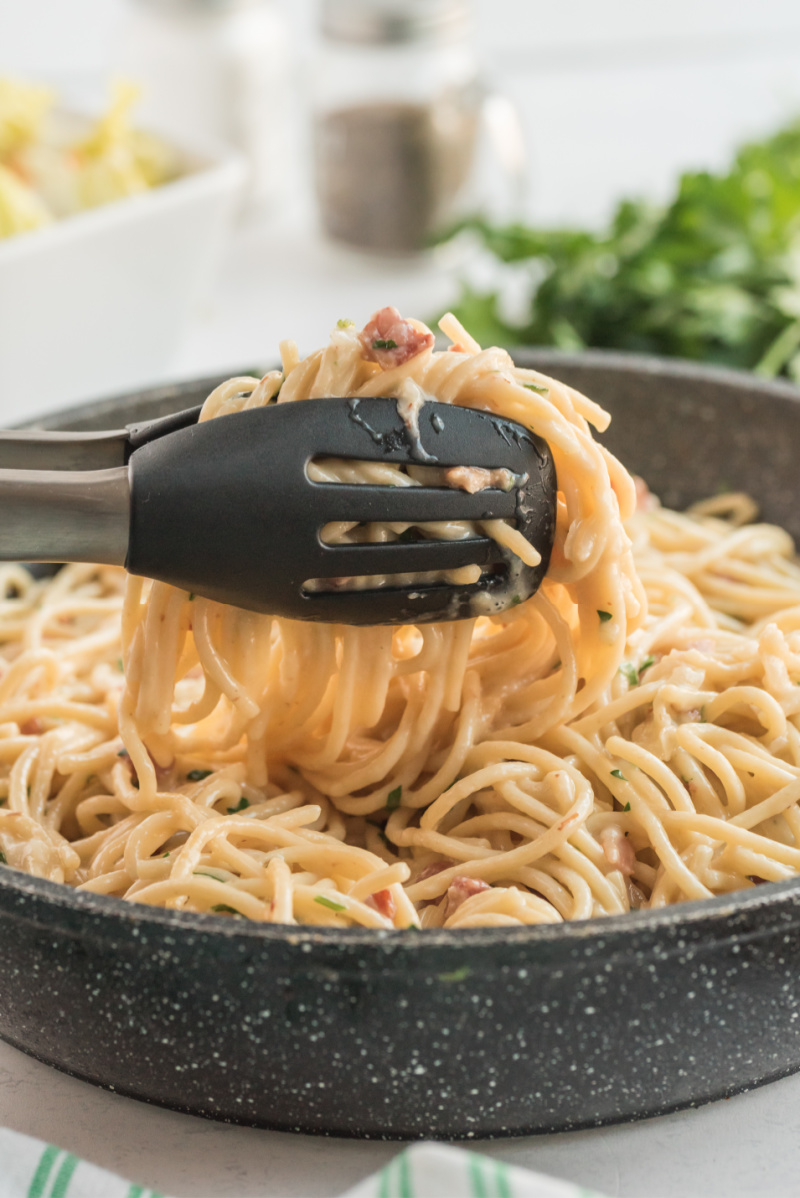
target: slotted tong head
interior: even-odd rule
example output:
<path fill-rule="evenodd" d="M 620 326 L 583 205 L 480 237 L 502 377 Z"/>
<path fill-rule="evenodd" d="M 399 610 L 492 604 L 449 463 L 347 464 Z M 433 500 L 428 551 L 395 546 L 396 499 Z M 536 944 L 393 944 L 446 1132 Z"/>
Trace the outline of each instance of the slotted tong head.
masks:
<path fill-rule="evenodd" d="M 401 418 L 394 398 L 329 398 L 269 405 L 198 424 L 199 407 L 114 431 L 92 433 L 20 431 L 0 432 L 0 560 L 35 562 L 92 562 L 122 565 L 130 572 L 167 582 L 213 600 L 286 617 L 356 625 L 410 623 L 455 619 L 502 610 L 533 595 L 547 570 L 555 527 L 556 477 L 548 444 L 517 423 L 474 410 L 427 401 L 419 412 L 419 435 Z M 510 491 L 491 486 L 474 494 L 448 487 L 356 485 L 311 482 L 306 470 L 312 459 L 323 456 L 393 463 L 507 469 L 514 478 Z M 502 518 L 511 521 L 541 554 L 541 564 L 530 568 L 484 535 L 459 540 L 403 538 L 402 542 L 330 545 L 321 541 L 321 528 L 330 521 L 386 522 L 478 521 Z M 442 572 L 474 563 L 483 569 L 478 583 L 393 586 L 383 578 L 354 590 L 340 584 L 344 578 Z M 337 580 L 338 589 L 308 589 L 309 580 Z"/>

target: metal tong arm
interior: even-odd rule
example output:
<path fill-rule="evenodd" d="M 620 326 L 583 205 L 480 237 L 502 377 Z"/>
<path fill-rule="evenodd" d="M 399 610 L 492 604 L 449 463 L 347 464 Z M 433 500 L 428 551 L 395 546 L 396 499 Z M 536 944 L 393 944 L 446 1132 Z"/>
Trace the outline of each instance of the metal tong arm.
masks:
<path fill-rule="evenodd" d="M 132 424 L 122 429 L 97 432 L 59 432 L 30 429 L 0 431 L 0 470 L 79 471 L 106 470 L 126 465 L 131 454 L 139 447 L 170 433 L 197 423 L 200 406 L 152 420 Z"/>
<path fill-rule="evenodd" d="M 127 553 L 130 519 L 130 487 L 128 466 L 92 471 L 57 471 L 0 469 L 0 560 L 36 562 L 95 562 L 105 564 L 124 565 Z"/>

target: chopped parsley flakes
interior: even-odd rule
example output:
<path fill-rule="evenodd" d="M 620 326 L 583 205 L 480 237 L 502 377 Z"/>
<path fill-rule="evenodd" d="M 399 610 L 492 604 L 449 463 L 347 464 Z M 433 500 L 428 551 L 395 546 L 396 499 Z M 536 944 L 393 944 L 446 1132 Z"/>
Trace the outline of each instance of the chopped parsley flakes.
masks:
<path fill-rule="evenodd" d="M 377 339 L 372 342 L 372 348 L 376 350 L 391 350 L 397 348 L 397 343 L 391 339 Z"/>
<path fill-rule="evenodd" d="M 220 903 L 212 906 L 211 909 L 214 912 L 223 913 L 227 913 L 238 916 L 242 914 L 235 908 L 225 903 Z"/>
<path fill-rule="evenodd" d="M 340 318 L 337 322 L 337 327 L 340 329 L 346 329 L 354 326 L 354 321 L 350 319 L 346 318 Z"/>
<path fill-rule="evenodd" d="M 228 814 L 234 814 L 242 811 L 246 809 L 250 806 L 249 800 L 244 796 L 242 796 L 239 802 L 236 806 L 227 808 Z"/>
<path fill-rule="evenodd" d="M 202 781 L 211 775 L 213 771 L 212 770 L 198 769 L 193 769 L 187 773 L 187 780 L 194 782 Z"/>
<path fill-rule="evenodd" d="M 598 610 L 597 613 L 600 620 L 603 623 L 610 621 L 612 618 L 612 613 L 608 612 L 609 611 Z"/>
<path fill-rule="evenodd" d="M 628 801 L 623 808 L 623 812 L 630 812 L 631 808 L 631 806 L 630 801 Z"/>
<path fill-rule="evenodd" d="M 549 388 L 533 383 L 522 383 L 523 387 L 538 394 L 545 395 L 549 395 Z"/>
<path fill-rule="evenodd" d="M 619 769 L 615 769 L 611 771 L 611 776 L 615 777 L 621 780 L 626 780 L 622 773 Z"/>
<path fill-rule="evenodd" d="M 648 655 L 637 668 L 632 662 L 623 662 L 618 671 L 623 674 L 631 687 L 637 686 L 641 678 L 642 673 L 655 664 L 655 660 L 652 655 Z"/>
<path fill-rule="evenodd" d="M 335 912 L 343 912 L 347 910 L 347 907 L 323 895 L 316 895 L 314 899 L 315 902 Z"/>
<path fill-rule="evenodd" d="M 630 662 L 623 662 L 618 671 L 626 678 L 630 686 L 633 687 L 638 684 L 638 672 L 635 666 Z"/>
<path fill-rule="evenodd" d="M 395 810 L 400 806 L 402 794 L 402 786 L 397 786 L 388 794 L 386 805 L 387 810 L 391 811 Z"/>

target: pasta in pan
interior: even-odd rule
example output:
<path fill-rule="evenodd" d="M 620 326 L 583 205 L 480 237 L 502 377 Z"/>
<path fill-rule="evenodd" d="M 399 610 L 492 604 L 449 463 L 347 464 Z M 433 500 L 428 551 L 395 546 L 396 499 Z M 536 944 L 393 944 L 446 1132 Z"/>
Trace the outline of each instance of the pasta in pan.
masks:
<path fill-rule="evenodd" d="M 407 395 L 484 408 L 525 424 L 550 443 L 559 482 L 556 540 L 548 576 L 536 596 L 500 615 L 418 628 L 353 628 L 302 623 L 240 611 L 109 567 L 69 565 L 50 581 L 36 582 L 20 567 L 3 567 L 0 619 L 0 846 L 5 864 L 79 888 L 151 905 L 273 922 L 377 928 L 507 926 L 589 918 L 723 893 L 800 874 L 800 572 L 788 534 L 753 521 L 753 508 L 743 496 L 722 496 L 683 515 L 663 509 L 591 435 L 609 420 L 590 400 L 553 379 L 516 366 L 504 349 L 481 349 L 451 317 L 441 323 L 453 346 L 435 353 L 429 330 L 387 308 L 361 332 L 341 321 L 326 347 L 301 360 L 293 343 L 282 345 L 282 371 L 229 381 L 208 397 L 201 419 L 223 418 L 248 406 L 336 395 Z M 402 537 L 406 526 L 340 527 L 325 530 L 333 540 Z M 316 466 L 328 480 L 365 468 L 331 461 Z M 513 529 L 494 521 L 488 532 L 517 552 Z M 436 527 L 435 535 L 470 536 L 468 527 Z"/>

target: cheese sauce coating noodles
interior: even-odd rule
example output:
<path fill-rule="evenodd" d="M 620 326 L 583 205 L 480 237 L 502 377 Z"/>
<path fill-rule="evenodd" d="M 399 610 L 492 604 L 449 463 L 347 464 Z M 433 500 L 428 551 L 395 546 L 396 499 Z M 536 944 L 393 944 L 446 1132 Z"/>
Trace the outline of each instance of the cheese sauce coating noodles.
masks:
<path fill-rule="evenodd" d="M 326 346 L 302 360 L 292 342 L 282 344 L 283 370 L 227 381 L 207 399 L 200 419 L 218 419 L 255 406 L 331 396 L 409 396 L 407 411 L 428 399 L 480 408 L 523 423 L 550 443 L 558 475 L 557 533 L 549 574 L 537 595 L 500 615 L 441 625 L 359 628 L 295 622 L 243 611 L 108 567 L 73 565 L 40 582 L 16 565 L 0 568 L 0 846 L 3 864 L 79 888 L 157 906 L 279 923 L 382 928 L 507 926 L 580 919 L 707 897 L 800 873 L 800 575 L 790 537 L 780 529 L 758 523 L 745 496 L 722 496 L 683 515 L 663 509 L 591 435 L 609 419 L 593 402 L 558 381 L 515 366 L 506 350 L 480 348 L 451 316 L 441 323 L 453 346 L 435 353 L 429 329 L 386 308 L 361 332 L 341 321 Z M 406 527 L 330 526 L 328 539 L 392 539 Z M 371 479 L 385 467 L 319 463 L 320 477 Z M 485 531 L 517 552 L 513 528 L 499 521 Z M 480 486 L 465 463 L 452 485 Z M 469 527 L 437 528 L 436 535 L 471 536 Z M 410 474 L 382 480 L 415 485 Z"/>

